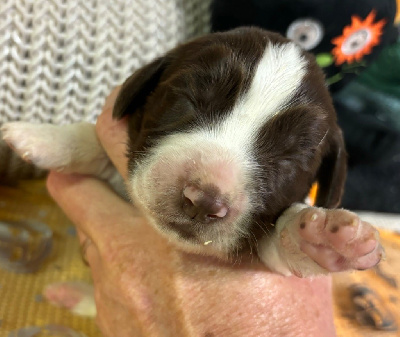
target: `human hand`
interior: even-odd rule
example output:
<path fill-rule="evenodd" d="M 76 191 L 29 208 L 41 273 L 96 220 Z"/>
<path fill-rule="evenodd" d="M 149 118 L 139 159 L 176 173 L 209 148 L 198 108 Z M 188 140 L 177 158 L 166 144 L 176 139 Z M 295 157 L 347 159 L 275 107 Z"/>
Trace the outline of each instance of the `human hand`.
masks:
<path fill-rule="evenodd" d="M 104 183 L 95 178 L 51 172 L 48 179 L 48 187 L 51 195 L 76 225 L 81 243 L 91 242 L 86 251 L 86 258 L 92 271 L 97 309 L 97 323 L 105 336 L 131 337 L 136 336 L 329 336 L 335 336 L 332 316 L 331 283 L 329 277 L 308 278 L 286 277 L 269 272 L 259 263 L 243 257 L 242 263 L 234 265 L 207 257 L 191 255 L 178 250 L 150 226 L 134 207 L 121 199 Z M 117 92 L 116 89 L 107 100 L 102 114 L 97 121 L 98 136 L 107 153 L 123 177 L 127 178 L 126 139 L 126 121 L 113 121 L 111 115 Z"/>

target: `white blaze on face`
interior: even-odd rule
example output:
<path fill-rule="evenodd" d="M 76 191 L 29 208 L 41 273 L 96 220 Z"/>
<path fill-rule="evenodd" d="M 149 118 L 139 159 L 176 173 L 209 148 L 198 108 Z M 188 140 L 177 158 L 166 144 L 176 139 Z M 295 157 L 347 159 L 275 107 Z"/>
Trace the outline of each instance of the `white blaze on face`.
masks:
<path fill-rule="evenodd" d="M 285 109 L 299 87 L 306 72 L 307 61 L 303 58 L 300 48 L 292 43 L 278 45 L 268 45 L 257 67 L 249 89 L 239 100 L 228 117 L 213 134 L 213 138 L 219 143 L 224 145 L 229 148 L 233 145 L 240 152 L 246 157 L 252 150 L 255 139 L 260 129 L 264 126 L 266 122 Z"/>
<path fill-rule="evenodd" d="M 257 169 L 253 156 L 253 147 L 258 133 L 268 120 L 287 108 L 305 76 L 307 63 L 299 47 L 293 43 L 275 45 L 268 44 L 257 66 L 249 88 L 238 100 L 231 111 L 220 122 L 202 129 L 196 129 L 186 133 L 180 133 L 165 137 L 152 151 L 145 163 L 139 166 L 132 179 L 134 200 L 140 202 L 145 210 L 155 199 L 155 195 L 164 193 L 173 189 L 179 178 L 190 180 L 196 180 L 206 184 L 212 184 L 218 187 L 223 193 L 232 195 L 233 204 L 229 206 L 237 209 L 238 214 L 232 222 L 232 234 L 227 231 L 226 235 L 232 235 L 231 239 L 227 238 L 226 242 L 236 242 L 239 236 L 246 234 L 240 224 L 247 219 L 252 209 L 245 187 L 252 177 Z M 216 239 L 208 237 L 206 242 Z M 182 186 L 177 186 L 178 193 Z M 153 221 L 157 225 L 157 218 Z M 152 182 L 158 181 L 156 185 Z"/>

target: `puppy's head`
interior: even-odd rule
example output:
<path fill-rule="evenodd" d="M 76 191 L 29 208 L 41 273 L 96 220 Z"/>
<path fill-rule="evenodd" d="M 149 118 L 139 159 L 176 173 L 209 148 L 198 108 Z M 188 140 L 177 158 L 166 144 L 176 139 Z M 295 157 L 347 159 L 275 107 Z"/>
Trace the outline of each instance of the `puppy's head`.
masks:
<path fill-rule="evenodd" d="M 322 73 L 310 55 L 279 35 L 254 28 L 242 28 L 228 32 L 208 35 L 182 45 L 133 74 L 123 85 L 114 109 L 114 117 L 119 118 L 129 114 L 129 143 L 130 174 L 129 187 L 134 203 L 140 207 L 155 226 L 186 249 L 223 256 L 237 250 L 247 240 L 251 240 L 268 231 L 268 227 L 291 203 L 303 201 L 314 180 L 319 182 L 318 206 L 333 207 L 339 203 L 345 175 L 345 153 L 341 135 Z"/>

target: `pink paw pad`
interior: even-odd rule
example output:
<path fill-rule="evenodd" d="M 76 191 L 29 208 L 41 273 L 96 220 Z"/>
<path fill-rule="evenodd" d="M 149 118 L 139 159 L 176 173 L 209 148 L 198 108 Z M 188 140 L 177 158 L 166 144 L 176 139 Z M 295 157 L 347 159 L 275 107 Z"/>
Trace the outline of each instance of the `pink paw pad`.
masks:
<path fill-rule="evenodd" d="M 298 232 L 300 236 L 300 249 L 319 265 L 330 272 L 334 272 L 355 269 L 361 270 L 370 268 L 376 265 L 381 259 L 384 254 L 383 248 L 379 242 L 379 235 L 376 229 L 368 223 L 363 221 L 354 213 L 344 210 L 328 210 L 317 208 L 308 208 L 300 213 L 298 225 Z"/>

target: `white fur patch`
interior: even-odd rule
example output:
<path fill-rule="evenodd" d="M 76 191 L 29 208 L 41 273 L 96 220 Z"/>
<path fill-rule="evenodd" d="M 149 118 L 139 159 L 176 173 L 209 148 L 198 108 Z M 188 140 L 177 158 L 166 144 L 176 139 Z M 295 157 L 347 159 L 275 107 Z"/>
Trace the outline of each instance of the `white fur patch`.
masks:
<path fill-rule="evenodd" d="M 252 148 L 256 136 L 265 123 L 287 107 L 291 99 L 300 85 L 306 72 L 306 67 L 307 61 L 302 57 L 300 48 L 294 44 L 290 43 L 279 45 L 267 45 L 263 56 L 258 65 L 249 89 L 245 95 L 240 99 L 229 116 L 213 134 L 213 138 L 230 149 L 233 146 L 247 157 L 247 155 Z"/>
<path fill-rule="evenodd" d="M 309 206 L 300 203 L 296 203 L 286 210 L 277 221 L 274 234 L 270 237 L 262 237 L 258 244 L 258 254 L 261 260 L 270 270 L 286 276 L 290 276 L 295 266 L 291 265 L 296 261 L 287 257 L 287 253 L 288 247 L 282 247 L 281 234 L 286 227 L 290 226 L 296 222 L 296 217 L 301 211 Z M 302 255 L 300 252 L 297 257 Z"/>

